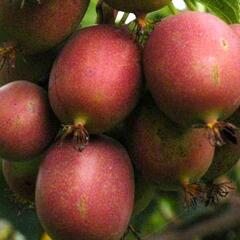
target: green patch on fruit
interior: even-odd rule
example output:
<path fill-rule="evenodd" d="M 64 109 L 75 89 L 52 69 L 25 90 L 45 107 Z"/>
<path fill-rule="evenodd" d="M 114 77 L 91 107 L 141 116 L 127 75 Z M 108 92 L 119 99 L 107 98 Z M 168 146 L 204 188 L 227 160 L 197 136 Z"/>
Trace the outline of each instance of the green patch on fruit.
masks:
<path fill-rule="evenodd" d="M 95 100 L 96 104 L 101 103 L 104 98 L 104 94 L 103 94 L 99 92 L 95 95 Z"/>
<path fill-rule="evenodd" d="M 22 119 L 21 121 L 21 116 L 17 115 L 15 121 L 16 126 L 20 125 L 21 127 Z"/>
<path fill-rule="evenodd" d="M 208 124 L 213 124 L 217 121 L 216 120 L 220 118 L 222 114 L 222 110 L 219 108 L 216 108 L 212 109 L 208 111 L 206 111 L 203 113 L 198 117 L 200 121 L 200 119 L 205 119 L 205 123 Z"/>
<path fill-rule="evenodd" d="M 30 112 L 35 113 L 35 110 L 34 103 L 30 101 L 30 102 L 27 103 L 27 107 Z"/>
<path fill-rule="evenodd" d="M 74 124 L 79 124 L 83 126 L 85 126 L 87 124 L 88 120 L 87 114 L 83 115 L 85 114 L 82 114 L 80 115 L 76 117 L 75 116 Z"/>

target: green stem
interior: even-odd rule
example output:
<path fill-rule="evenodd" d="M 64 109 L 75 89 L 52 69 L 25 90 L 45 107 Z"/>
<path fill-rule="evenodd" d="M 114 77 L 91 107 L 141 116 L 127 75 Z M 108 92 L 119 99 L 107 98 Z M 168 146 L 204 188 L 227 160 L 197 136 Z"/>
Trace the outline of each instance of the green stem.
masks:
<path fill-rule="evenodd" d="M 124 13 L 124 14 L 121 19 L 117 25 L 120 27 L 120 26 L 124 25 L 129 15 L 129 13 Z"/>
<path fill-rule="evenodd" d="M 173 15 L 177 15 L 178 13 L 178 11 L 172 2 L 169 4 L 168 3 L 168 7 L 170 11 Z"/>
<path fill-rule="evenodd" d="M 103 0 L 99 0 L 97 3 L 96 8 L 97 19 L 96 22 L 97 24 L 101 24 L 103 20 L 103 15 L 102 6 Z"/>
<path fill-rule="evenodd" d="M 195 5 L 189 0 L 184 0 L 185 4 L 186 4 L 188 9 L 192 11 L 196 11 L 197 9 Z"/>

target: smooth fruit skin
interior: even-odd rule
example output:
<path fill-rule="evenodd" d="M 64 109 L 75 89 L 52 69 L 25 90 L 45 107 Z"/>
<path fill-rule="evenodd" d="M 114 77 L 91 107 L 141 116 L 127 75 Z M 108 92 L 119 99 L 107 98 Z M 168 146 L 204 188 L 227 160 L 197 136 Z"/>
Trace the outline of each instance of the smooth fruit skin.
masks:
<path fill-rule="evenodd" d="M 230 26 L 234 31 L 234 32 L 238 34 L 240 38 L 240 24 L 231 24 Z"/>
<path fill-rule="evenodd" d="M 137 169 L 141 172 L 144 177 L 157 183 L 160 190 L 177 190 L 183 185 L 197 182 L 207 171 L 211 163 L 214 152 L 214 147 L 209 142 L 207 131 L 206 129 L 199 129 L 193 128 L 181 130 L 162 113 L 158 109 L 151 98 L 148 96 L 143 102 L 129 121 L 128 149 L 131 157 L 135 164 Z"/>
<path fill-rule="evenodd" d="M 139 13 L 146 13 L 157 10 L 163 7 L 171 2 L 171 0 L 132 0 L 128 1 L 124 0 L 103 0 L 112 7 L 118 10 L 126 12 Z"/>
<path fill-rule="evenodd" d="M 49 97 L 51 105 L 55 113 L 61 122 L 65 124 L 83 124 L 89 133 L 102 133 L 110 129 L 127 117 L 127 116 L 134 108 L 139 98 L 141 85 L 141 70 L 139 49 L 126 31 L 107 25 L 99 25 L 80 30 L 66 45 L 54 65 L 50 76 L 49 89 Z"/>
<path fill-rule="evenodd" d="M 3 174 L 7 183 L 7 184 L 12 191 L 19 196 L 25 200 L 33 202 L 35 197 L 35 188 L 38 171 L 40 163 L 42 159 L 42 156 L 41 156 L 26 162 L 20 162 L 22 161 L 16 162 L 3 160 L 2 164 Z"/>
<path fill-rule="evenodd" d="M 206 13 L 194 12 L 185 12 L 174 16 L 168 17 L 158 24 L 157 24 L 146 45 L 144 51 L 144 69 L 148 87 L 160 109 L 170 118 L 174 121 L 184 126 L 197 123 L 213 123 L 218 120 L 223 120 L 230 116 L 238 107 L 240 103 L 240 46 L 238 37 L 226 23 L 214 16 Z"/>
<path fill-rule="evenodd" d="M 19 161 L 29 160 L 41 154 L 46 149 L 53 139 L 56 133 L 56 120 L 50 108 L 46 92 L 42 88 L 35 84 L 25 81 L 16 81 L 11 83 L 7 84 L 0 88 L 0 106 L 1 104 L 0 119 L 1 124 L 0 131 L 0 156 L 3 158 L 8 160 Z"/>
<path fill-rule="evenodd" d="M 61 144 L 57 144 L 52 147 L 47 154 L 40 168 L 37 181 L 36 194 L 36 203 L 37 211 L 40 221 L 44 228 L 51 238 L 58 240 L 119 240 L 127 228 L 133 208 L 134 198 L 134 179 L 132 166 L 128 155 L 126 151 L 119 143 L 112 139 L 105 136 L 96 136 L 92 137 L 87 147 L 81 152 L 77 151 L 73 146 L 71 140 L 65 140 Z"/>
<path fill-rule="evenodd" d="M 19 1 L 10 1 L 0 0 L 0 27 L 4 30 L 11 36 L 11 40 L 15 39 L 16 42 L 26 54 L 31 54 L 48 50 L 60 43 L 72 33 L 78 25 L 86 12 L 90 0 L 44 0 L 40 2 L 42 4 L 26 2 L 23 8 L 19 8 Z"/>

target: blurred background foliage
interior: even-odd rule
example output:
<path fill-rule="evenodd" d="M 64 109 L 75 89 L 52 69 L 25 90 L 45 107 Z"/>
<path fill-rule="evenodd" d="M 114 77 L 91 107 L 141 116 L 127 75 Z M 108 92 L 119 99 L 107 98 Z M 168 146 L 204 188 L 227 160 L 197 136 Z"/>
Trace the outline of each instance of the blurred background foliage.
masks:
<path fill-rule="evenodd" d="M 179 240 L 183 239 L 188 240 L 192 239 L 195 240 L 240 240 L 240 204 L 238 199 L 238 195 L 240 187 L 240 163 L 225 177 L 236 185 L 236 192 L 229 197 L 230 200 L 225 200 L 217 205 L 209 207 L 200 206 L 196 209 L 188 209 L 183 206 L 183 197 L 180 193 L 170 192 L 158 192 L 150 204 L 148 208 L 132 219 L 132 224 L 134 228 L 141 232 L 141 236 L 147 236 L 153 233 L 158 233 L 157 237 L 144 237 L 144 239 L 152 240 L 161 239 L 166 240 L 175 239 Z M 5 182 L 0 167 L 0 240 L 49 240 L 48 236 L 44 233 L 38 221 L 33 205 L 28 203 L 19 201 L 8 188 Z M 159 21 L 166 16 L 177 13 L 178 11 L 183 10 L 187 7 L 191 10 L 205 11 L 212 12 L 228 23 L 240 23 L 240 0 L 185 0 L 187 1 L 176 0 L 174 5 L 170 5 L 158 11 L 149 14 L 148 18 L 153 21 Z M 97 0 L 91 0 L 90 6 L 84 18 L 79 27 L 84 27 L 95 24 L 97 19 L 96 8 Z M 134 20 L 134 16 L 130 14 L 127 22 Z M 117 16 L 117 21 L 121 20 L 122 12 Z M 127 239 L 136 239 L 130 233 Z"/>

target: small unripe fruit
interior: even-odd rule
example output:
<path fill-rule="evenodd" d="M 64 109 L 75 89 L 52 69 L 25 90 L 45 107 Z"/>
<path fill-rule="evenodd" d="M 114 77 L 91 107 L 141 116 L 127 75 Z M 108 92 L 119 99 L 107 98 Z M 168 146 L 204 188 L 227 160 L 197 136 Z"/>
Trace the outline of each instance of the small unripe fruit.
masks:
<path fill-rule="evenodd" d="M 207 129 L 201 129 L 192 128 L 188 129 L 180 129 L 161 112 L 157 108 L 152 99 L 148 96 L 132 116 L 129 121 L 128 148 L 130 155 L 136 166 L 142 175 L 158 184 L 158 188 L 162 190 L 178 190 L 182 188 L 187 192 L 195 191 L 195 189 L 191 189 L 191 184 L 195 184 L 199 182 L 200 178 L 206 173 L 212 161 L 214 151 L 214 147 L 209 143 Z M 199 186 L 194 185 L 194 188 Z"/>
<path fill-rule="evenodd" d="M 22 162 L 23 161 L 16 162 L 4 160 L 2 164 L 3 174 L 7 183 L 7 184 L 11 190 L 21 198 L 24 200 L 31 201 L 33 202 L 35 197 L 35 188 L 38 171 L 42 156 L 36 158 L 31 160 L 32 161 Z"/>

